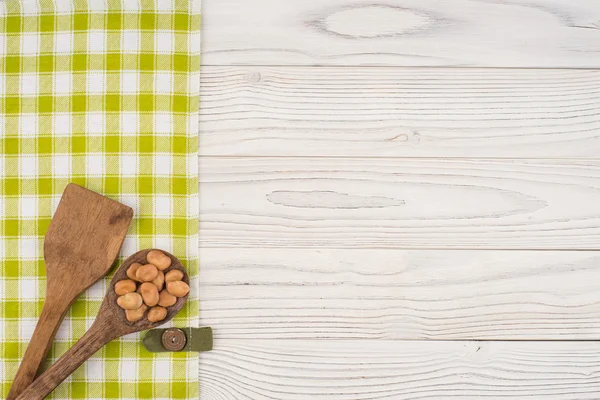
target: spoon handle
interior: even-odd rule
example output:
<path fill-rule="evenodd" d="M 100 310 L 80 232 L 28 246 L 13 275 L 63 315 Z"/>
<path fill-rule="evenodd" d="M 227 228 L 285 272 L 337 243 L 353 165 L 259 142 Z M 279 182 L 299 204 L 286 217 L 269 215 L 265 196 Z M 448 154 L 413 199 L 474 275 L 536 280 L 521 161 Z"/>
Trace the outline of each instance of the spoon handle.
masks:
<path fill-rule="evenodd" d="M 47 370 L 41 375 L 21 393 L 17 400 L 43 400 L 50 393 L 76 369 L 106 344 L 120 335 L 116 332 L 112 332 L 106 328 L 105 324 L 98 323 L 98 317 L 95 322 L 83 336 L 61 357 Z"/>
<path fill-rule="evenodd" d="M 44 304 L 42 311 L 32 337 L 20 365 L 7 397 L 7 400 L 14 400 L 34 381 L 41 366 L 52 343 L 54 337 L 70 305 L 69 301 L 54 301 L 49 296 Z"/>

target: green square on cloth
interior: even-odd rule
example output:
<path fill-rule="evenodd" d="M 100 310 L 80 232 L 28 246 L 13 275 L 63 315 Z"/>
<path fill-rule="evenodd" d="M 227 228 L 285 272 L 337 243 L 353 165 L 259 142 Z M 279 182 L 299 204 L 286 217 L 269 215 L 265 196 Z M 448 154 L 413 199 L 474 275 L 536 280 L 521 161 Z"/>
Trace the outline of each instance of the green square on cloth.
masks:
<path fill-rule="evenodd" d="M 164 249 L 176 255 L 188 269 L 191 280 L 191 292 L 186 311 L 165 326 L 198 326 L 198 262 L 197 243 L 198 219 L 197 116 L 199 89 L 200 43 L 200 2 L 194 0 L 9 0 L 0 2 L 0 372 L 2 399 L 6 396 L 37 321 L 45 295 L 45 271 L 43 259 L 43 239 L 66 184 L 73 182 L 131 206 L 136 214 L 119 256 L 119 262 L 138 250 L 152 247 Z M 198 359 L 195 353 L 149 353 L 141 345 L 142 334 L 134 334 L 110 343 L 77 370 L 47 398 L 56 399 L 198 399 Z M 72 307 L 60 328 L 48 358 L 47 365 L 55 361 L 88 329 L 96 315 L 111 276 L 91 287 Z"/>

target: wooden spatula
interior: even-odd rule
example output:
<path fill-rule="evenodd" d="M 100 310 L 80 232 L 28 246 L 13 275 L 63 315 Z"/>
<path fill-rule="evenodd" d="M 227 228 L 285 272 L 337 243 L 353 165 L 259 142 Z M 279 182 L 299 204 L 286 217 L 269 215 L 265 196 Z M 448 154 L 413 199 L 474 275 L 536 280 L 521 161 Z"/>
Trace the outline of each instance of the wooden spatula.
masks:
<path fill-rule="evenodd" d="M 42 400 L 50 393 L 77 368 L 107 343 L 121 336 L 132 333 L 155 328 L 171 320 L 184 306 L 189 294 L 178 298 L 175 304 L 167 308 L 167 314 L 163 320 L 156 322 L 150 322 L 147 317 L 148 310 L 143 318 L 132 323 L 126 319 L 125 311 L 117 305 L 117 297 L 114 287 L 117 282 L 127 279 L 127 269 L 134 263 L 146 264 L 146 256 L 151 249 L 147 249 L 138 252 L 129 257 L 117 270 L 112 279 L 97 316 L 93 324 L 77 343 L 72 347 L 47 370 L 41 374 L 16 400 Z M 168 269 L 164 270 L 165 274 L 172 270 L 180 270 L 183 274 L 182 281 L 189 284 L 189 277 L 184 267 L 178 259 L 165 251 L 160 250 L 171 258 L 171 265 Z"/>
<path fill-rule="evenodd" d="M 44 254 L 47 278 L 46 285 L 46 298 L 39 320 L 6 400 L 16 399 L 34 380 L 64 316 L 71 305 L 81 293 L 109 272 L 122 244 L 133 216 L 133 210 L 129 207 L 74 184 L 69 184 L 65 189 L 44 240 Z"/>

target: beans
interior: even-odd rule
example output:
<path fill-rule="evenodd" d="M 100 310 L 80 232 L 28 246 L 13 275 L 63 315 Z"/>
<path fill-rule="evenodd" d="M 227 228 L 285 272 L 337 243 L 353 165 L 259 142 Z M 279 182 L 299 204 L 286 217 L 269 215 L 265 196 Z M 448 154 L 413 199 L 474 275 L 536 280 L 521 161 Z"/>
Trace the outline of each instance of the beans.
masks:
<path fill-rule="evenodd" d="M 157 306 L 158 307 L 152 307 L 148 313 L 148 320 L 151 322 L 157 322 L 162 320 L 166 317 L 167 313 L 167 311 L 165 308 Z"/>
<path fill-rule="evenodd" d="M 148 253 L 146 257 L 148 262 L 156 266 L 160 270 L 165 270 L 171 265 L 171 261 L 170 257 L 166 255 L 159 250 L 153 250 Z"/>
<path fill-rule="evenodd" d="M 144 282 L 140 287 L 140 293 L 142 297 L 145 304 L 152 307 L 158 304 L 159 298 L 159 293 L 158 289 L 156 285 L 150 282 Z"/>
<path fill-rule="evenodd" d="M 175 304 L 177 300 L 177 298 L 169 293 L 167 290 L 162 290 L 159 294 L 159 298 L 158 305 L 164 307 L 169 307 Z"/>
<path fill-rule="evenodd" d="M 170 294 L 176 297 L 182 297 L 189 293 L 190 288 L 189 287 L 185 282 L 181 281 L 175 281 L 167 283 L 167 289 Z"/>
<path fill-rule="evenodd" d="M 143 302 L 142 296 L 139 293 L 131 292 L 121 296 L 117 298 L 117 302 L 120 307 L 126 310 L 133 310 L 137 309 L 141 307 Z"/>
<path fill-rule="evenodd" d="M 126 318 L 129 322 L 134 322 L 141 319 L 144 315 L 145 312 L 148 308 L 148 306 L 144 304 L 139 308 L 134 310 L 125 310 Z"/>
<path fill-rule="evenodd" d="M 128 269 L 126 273 L 129 278 L 135 281 L 136 279 L 137 281 L 136 273 L 137 269 L 143 265 L 139 263 L 133 263 Z"/>
<path fill-rule="evenodd" d="M 159 292 L 160 291 L 163 289 L 163 288 L 165 280 L 165 275 L 162 270 L 161 272 L 159 269 L 157 278 L 152 281 L 157 287 Z"/>
<path fill-rule="evenodd" d="M 164 320 L 168 313 L 168 308 L 177 304 L 177 298 L 186 296 L 190 290 L 189 286 L 183 280 L 186 272 L 173 268 L 167 271 L 171 266 L 171 258 L 159 250 L 151 250 L 146 257 L 146 264 L 132 263 L 125 273 L 129 279 L 124 279 L 115 283 L 114 290 L 117 296 L 117 304 L 125 310 L 125 318 L 132 323 L 138 321 L 145 317 L 152 323 Z"/>
<path fill-rule="evenodd" d="M 177 281 L 181 281 L 182 280 L 184 275 L 183 274 L 180 270 L 170 270 L 165 276 L 165 282 L 169 283 L 170 282 Z"/>
<path fill-rule="evenodd" d="M 136 277 L 138 281 L 143 282 L 150 282 L 157 278 L 158 274 L 158 269 L 152 264 L 147 264 L 138 268 L 136 272 Z"/>
<path fill-rule="evenodd" d="M 115 284 L 115 293 L 118 295 L 124 295 L 128 293 L 133 292 L 136 290 L 136 282 L 132 280 L 121 280 Z"/>

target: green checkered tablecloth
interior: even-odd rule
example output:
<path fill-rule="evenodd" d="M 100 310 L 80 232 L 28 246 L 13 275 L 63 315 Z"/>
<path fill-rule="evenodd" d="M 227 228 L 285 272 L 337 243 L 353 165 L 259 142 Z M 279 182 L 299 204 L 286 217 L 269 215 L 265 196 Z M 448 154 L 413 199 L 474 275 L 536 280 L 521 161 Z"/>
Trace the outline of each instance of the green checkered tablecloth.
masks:
<path fill-rule="evenodd" d="M 3 399 L 6 395 L 40 313 L 45 293 L 43 250 L 43 238 L 67 182 L 73 182 L 134 207 L 135 217 L 121 252 L 120 260 L 140 249 L 152 247 L 162 248 L 175 254 L 188 268 L 192 279 L 190 300 L 174 322 L 165 326 L 198 326 L 197 195 L 197 119 L 200 57 L 199 2 L 191 0 L 6 0 L 0 2 L 0 273 L 0 375 Z M 139 334 L 112 342 L 81 367 L 48 398 L 58 399 L 198 399 L 197 355 L 193 353 L 151 353 L 144 351 Z M 108 279 L 95 285 L 71 308 L 57 335 L 48 361 L 53 362 L 84 333 L 94 319 L 107 287 Z"/>

